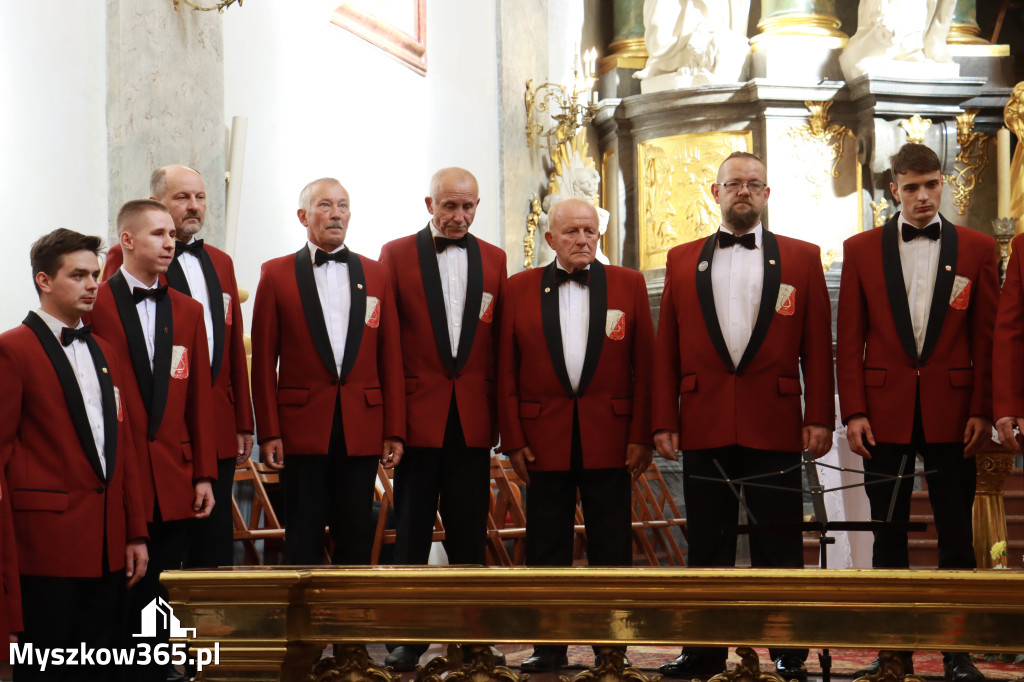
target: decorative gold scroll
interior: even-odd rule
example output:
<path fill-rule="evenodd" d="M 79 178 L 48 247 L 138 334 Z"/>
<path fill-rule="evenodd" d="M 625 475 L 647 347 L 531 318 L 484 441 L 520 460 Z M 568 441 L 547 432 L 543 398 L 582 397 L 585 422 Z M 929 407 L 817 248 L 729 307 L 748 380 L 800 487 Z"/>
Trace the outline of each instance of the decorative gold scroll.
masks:
<path fill-rule="evenodd" d="M 957 140 L 960 147 L 953 173 L 945 176 L 953 191 L 953 203 L 957 207 L 959 215 L 965 215 L 971 203 L 972 195 L 975 185 L 983 182 L 982 174 L 989 161 L 987 152 L 989 136 L 973 131 L 975 117 L 978 113 L 979 109 L 967 109 L 964 113 L 956 117 L 957 125 Z"/>
<path fill-rule="evenodd" d="M 873 213 L 873 227 L 876 228 L 883 226 L 889 218 L 889 216 L 887 212 L 890 206 L 884 196 L 877 203 L 873 201 L 869 203 Z"/>
<path fill-rule="evenodd" d="M 931 119 L 923 119 L 919 114 L 915 114 L 909 119 L 903 119 L 899 121 L 899 125 L 906 131 L 907 139 L 909 143 L 923 144 L 925 137 L 926 130 L 932 125 Z"/>
<path fill-rule="evenodd" d="M 831 123 L 827 111 L 832 106 L 832 101 L 804 101 L 810 115 L 806 124 L 788 128 L 787 133 L 794 143 L 793 149 L 794 159 L 806 169 L 804 177 L 813 188 L 812 196 L 816 203 L 822 199 L 822 187 L 831 179 L 839 177 L 838 167 L 843 155 L 847 137 L 853 138 L 852 132 L 843 125 Z"/>
<path fill-rule="evenodd" d="M 668 250 L 674 246 L 708 235 L 716 229 L 721 220 L 720 210 L 711 193 L 711 186 L 715 181 L 718 168 L 727 156 L 734 151 L 749 151 L 752 147 L 752 132 L 732 132 L 695 133 L 654 139 L 639 144 L 637 152 L 639 199 L 638 209 L 640 270 L 649 270 L 664 267 Z"/>

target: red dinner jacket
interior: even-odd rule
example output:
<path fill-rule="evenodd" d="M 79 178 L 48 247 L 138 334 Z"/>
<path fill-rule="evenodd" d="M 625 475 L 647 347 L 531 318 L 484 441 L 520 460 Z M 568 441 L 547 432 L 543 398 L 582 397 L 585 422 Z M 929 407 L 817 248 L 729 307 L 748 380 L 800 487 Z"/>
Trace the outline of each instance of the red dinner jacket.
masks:
<path fill-rule="evenodd" d="M 0 336 L 0 371 L 5 387 L 0 393 L 0 460 L 3 464 L 13 514 L 21 575 L 91 578 L 101 577 L 106 567 L 115 571 L 124 568 L 126 541 L 147 538 L 146 520 L 137 475 L 137 461 L 129 426 L 134 415 L 125 400 L 130 376 L 112 347 L 99 338 L 87 342 L 98 372 L 104 410 L 104 453 L 97 453 L 82 394 L 72 367 L 59 341 L 39 316 L 31 312 L 22 324 Z M 100 455 L 106 459 L 106 474 L 101 467 Z"/>
<path fill-rule="evenodd" d="M 24 630 L 22 612 L 18 558 L 12 510 L 10 504 L 9 487 L 3 479 L 2 467 L 0 467 L 0 486 L 3 498 L 0 502 L 0 579 L 0 591 L 0 633 L 12 634 Z M 9 658 L 9 646 L 0 653 L 0 662 L 7 662 Z"/>
<path fill-rule="evenodd" d="M 224 252 L 208 244 L 204 244 L 200 257 L 210 299 L 214 341 L 211 366 L 214 439 L 218 459 L 234 459 L 237 455 L 237 432 L 252 433 L 254 428 L 247 362 L 243 338 L 244 330 L 232 259 Z M 162 280 L 175 290 L 191 296 L 191 291 L 179 260 L 175 258 Z M 117 271 L 124 260 L 120 244 L 115 244 L 107 253 L 103 273 L 104 280 Z"/>
<path fill-rule="evenodd" d="M 972 416 L 992 417 L 992 336 L 999 292 L 994 238 L 973 230 L 953 225 L 941 216 L 941 243 L 936 278 L 923 347 L 918 357 L 898 248 L 899 232 L 896 216 L 883 226 L 846 239 L 838 308 L 837 373 L 841 412 L 844 423 L 855 414 L 867 415 L 876 442 L 905 443 L 911 442 L 916 399 L 919 395 L 924 436 L 929 443 L 962 442 L 967 419 Z"/>
<path fill-rule="evenodd" d="M 154 504 L 158 501 L 162 521 L 193 518 L 194 484 L 203 479 L 216 480 L 217 472 L 211 413 L 210 367 L 202 306 L 189 297 L 171 289 L 156 305 L 156 330 L 153 369 L 150 364 L 142 329 L 129 286 L 119 270 L 100 286 L 95 306 L 90 318 L 95 333 L 111 345 L 115 354 L 132 370 L 121 391 L 122 403 L 133 417 L 130 423 L 132 438 L 138 455 L 140 488 L 147 521 L 153 521 Z M 223 500 L 214 503 L 231 503 Z"/>
<path fill-rule="evenodd" d="M 573 390 L 566 368 L 559 319 L 559 296 L 554 280 L 555 261 L 548 266 L 524 271 L 509 279 L 503 320 L 499 385 L 499 411 L 503 452 L 529 446 L 536 459 L 528 468 L 541 471 L 569 471 L 574 402 L 578 403 L 580 434 L 584 467 L 590 469 L 624 467 L 627 443 L 650 444 L 650 391 L 653 362 L 654 332 L 644 276 L 627 268 L 591 263 L 589 286 L 589 326 L 583 368 L 577 390 Z"/>
<path fill-rule="evenodd" d="M 466 445 L 472 448 L 490 448 L 497 443 L 496 394 L 497 349 L 507 275 L 506 252 L 469 234 L 467 249 L 467 290 L 457 356 L 452 357 L 445 306 L 430 225 L 417 233 L 390 242 L 382 248 L 381 261 L 387 268 L 394 288 L 397 309 L 402 328 L 402 352 L 404 365 L 408 446 L 440 448 L 443 442 L 452 393 L 454 391 Z"/>
<path fill-rule="evenodd" d="M 1000 296 L 994 334 L 993 355 L 993 414 L 996 419 L 1003 417 L 1024 417 L 1024 385 L 1020 382 L 1024 374 L 1024 260 L 1021 255 L 1024 245 L 1024 237 L 1017 235 L 1010 244 L 1011 252 Z"/>
<path fill-rule="evenodd" d="M 381 456 L 384 437 L 405 439 L 405 409 L 398 321 L 387 272 L 380 263 L 350 252 L 348 262 L 351 304 L 343 362 L 339 377 L 316 286 L 309 250 L 304 243 L 297 253 L 268 261 L 263 265 L 255 299 L 252 326 L 253 348 L 252 364 L 253 396 L 259 442 L 281 437 L 285 455 L 327 455 L 336 403 L 339 399 L 348 455 Z"/>
<path fill-rule="evenodd" d="M 831 429 L 834 424 L 834 392 L 831 345 L 831 310 L 819 252 L 817 245 L 763 231 L 762 235 L 763 271 L 762 295 L 751 337 L 737 366 L 733 365 L 716 312 L 711 274 L 716 235 L 674 247 L 668 255 L 657 342 L 657 369 L 654 379 L 653 429 L 679 432 L 682 450 L 708 449 L 735 445 L 761 450 L 801 452 L 803 425 L 820 425 Z M 804 407 L 801 415 L 801 369 L 804 382 Z"/>

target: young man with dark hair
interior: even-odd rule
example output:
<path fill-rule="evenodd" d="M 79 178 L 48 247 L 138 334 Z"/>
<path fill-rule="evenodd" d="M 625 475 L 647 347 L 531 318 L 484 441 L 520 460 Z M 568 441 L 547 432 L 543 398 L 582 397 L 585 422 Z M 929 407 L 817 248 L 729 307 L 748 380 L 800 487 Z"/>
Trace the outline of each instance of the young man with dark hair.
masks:
<path fill-rule="evenodd" d="M 21 326 L 0 335 L 0 372 L 5 384 L 0 396 L 0 455 L 8 485 L 3 494 L 13 509 L 23 598 L 24 632 L 19 643 L 41 649 L 118 646 L 127 590 L 147 573 L 146 522 L 139 491 L 133 442 L 128 427 L 131 418 L 139 419 L 123 401 L 129 377 L 113 347 L 94 336 L 81 318 L 91 312 L 97 297 L 100 239 L 60 228 L 40 238 L 31 249 L 33 280 L 40 299 L 40 308 L 28 314 Z M 15 680 L 44 679 L 42 672 L 29 665 L 15 666 Z M 103 677 L 100 669 L 76 666 L 75 670 L 95 676 Z M 45 679 L 57 679 L 52 672 Z"/>
<path fill-rule="evenodd" d="M 190 297 L 160 284 L 159 280 L 174 258 L 175 230 L 172 218 L 165 205 L 153 200 L 133 200 L 123 206 L 116 221 L 125 264 L 98 289 L 92 320 L 97 335 L 108 341 L 133 370 L 121 397 L 133 416 L 132 435 L 137 451 L 144 512 L 149 523 L 151 569 L 133 593 L 129 609 L 131 634 L 142 632 L 139 620 L 143 608 L 158 598 L 166 599 L 166 590 L 158 583 L 161 571 L 181 568 L 195 530 L 195 520 L 208 517 L 215 503 L 211 485 L 218 473 L 212 431 L 210 366 L 202 306 Z M 146 673 L 138 672 L 136 679 L 166 680 L 167 666 L 153 666 Z M 153 646 L 166 641 L 166 633 L 152 641 Z"/>
<path fill-rule="evenodd" d="M 836 367 L 841 411 L 851 449 L 863 458 L 872 520 L 886 521 L 895 495 L 891 521 L 908 522 L 916 456 L 922 455 L 938 539 L 939 568 L 975 569 L 972 532 L 972 513 L 976 476 L 973 456 L 990 437 L 992 408 L 992 336 L 999 291 L 994 238 L 951 223 L 938 212 L 944 183 L 939 159 L 931 149 L 920 144 L 906 144 L 891 158 L 893 195 L 902 210 L 882 227 L 852 237 L 845 242 L 839 305 Z M 907 531 L 875 531 L 872 562 L 876 568 L 905 568 L 909 566 Z M 944 670 L 949 682 L 980 682 L 984 679 L 965 653 L 944 653 Z M 905 672 L 912 673 L 912 652 L 902 652 Z M 878 672 L 877 661 L 857 675 Z"/>

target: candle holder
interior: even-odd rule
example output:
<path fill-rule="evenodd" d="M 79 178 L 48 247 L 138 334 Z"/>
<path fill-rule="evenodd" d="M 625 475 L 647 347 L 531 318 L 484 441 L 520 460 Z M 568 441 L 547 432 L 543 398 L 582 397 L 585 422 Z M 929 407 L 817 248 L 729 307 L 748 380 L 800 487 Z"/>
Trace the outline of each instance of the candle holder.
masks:
<path fill-rule="evenodd" d="M 997 242 L 999 249 L 999 257 L 1000 279 L 1001 283 L 1005 279 L 1006 269 L 1010 254 L 1009 245 L 1015 234 L 1016 218 L 1010 217 L 996 218 L 992 220 L 994 236 Z"/>

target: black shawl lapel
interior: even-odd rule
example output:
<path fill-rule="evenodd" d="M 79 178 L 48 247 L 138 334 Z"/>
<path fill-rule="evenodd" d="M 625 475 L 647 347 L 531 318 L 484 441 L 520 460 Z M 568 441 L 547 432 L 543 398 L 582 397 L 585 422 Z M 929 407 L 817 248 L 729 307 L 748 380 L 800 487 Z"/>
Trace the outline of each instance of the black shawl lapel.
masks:
<path fill-rule="evenodd" d="M 135 376 L 147 413 L 151 415 L 153 390 L 153 370 L 150 365 L 148 350 L 135 303 L 123 273 L 119 269 L 108 281 L 125 334 Z"/>
<path fill-rule="evenodd" d="M 936 277 L 920 359 L 923 363 L 932 352 L 939 338 L 949 305 L 958 264 L 958 237 L 955 226 L 940 215 L 942 225 L 939 257 L 936 272 Z"/>
<path fill-rule="evenodd" d="M 101 480 L 105 480 L 94 438 L 90 427 L 83 397 L 72 366 L 59 342 L 46 324 L 35 313 L 30 312 L 23 322 L 27 326 L 35 333 L 55 370 L 62 388 L 75 430 L 85 453 L 94 471 Z M 102 388 L 104 375 L 109 380 L 109 375 L 100 374 Z M 106 415 L 106 396 L 104 390 L 104 412 Z"/>
<path fill-rule="evenodd" d="M 338 378 L 338 372 L 317 291 L 315 280 L 313 274 L 313 266 L 307 246 L 303 245 L 295 255 L 295 270 L 297 283 L 301 301 L 307 324 L 314 345 L 329 374 L 333 377 Z"/>
<path fill-rule="evenodd" d="M 451 342 L 448 331 L 447 318 L 435 249 L 429 224 L 416 235 L 417 251 L 422 281 L 435 340 L 442 364 L 454 373 L 456 364 L 451 351 Z M 471 309 L 467 302 L 465 312 L 470 313 Z M 460 352 L 462 338 L 460 334 Z"/>
<path fill-rule="evenodd" d="M 583 365 L 576 395 L 582 395 L 595 373 L 603 346 L 607 313 L 607 280 L 606 271 L 602 263 L 595 260 L 590 266 L 589 285 L 589 323 L 587 343 Z"/>
<path fill-rule="evenodd" d="M 777 240 L 773 234 L 766 230 L 762 230 L 763 275 L 761 296 L 758 313 L 750 338 L 738 365 L 736 369 L 737 376 L 752 361 L 766 337 L 771 323 L 774 318 L 776 304 L 781 282 L 781 265 L 780 252 Z"/>
<path fill-rule="evenodd" d="M 205 248 L 200 250 L 200 260 L 208 293 L 213 332 L 213 356 L 211 360 L 211 381 L 215 381 L 222 365 L 225 342 L 225 318 L 223 292 L 216 270 L 210 257 Z"/>
<path fill-rule="evenodd" d="M 699 258 L 699 263 L 696 274 L 696 288 L 706 328 L 713 346 L 726 366 L 733 370 L 734 366 L 721 329 L 715 305 L 711 274 L 714 251 L 717 244 L 717 232 L 705 239 Z"/>
<path fill-rule="evenodd" d="M 541 287 L 541 306 L 542 324 L 552 364 L 557 377 L 569 397 L 575 397 L 576 393 L 573 390 L 566 368 L 560 326 L 558 290 L 554 281 L 555 259 L 542 272 Z M 588 356 L 589 358 L 590 342 L 588 338 Z"/>
<path fill-rule="evenodd" d="M 464 367 L 469 358 L 478 324 L 483 292 L 483 276 L 482 259 L 478 242 L 474 236 L 467 234 L 467 287 L 461 332 L 454 369 L 457 374 Z"/>
<path fill-rule="evenodd" d="M 348 266 L 351 300 L 347 332 L 340 377 L 343 382 L 356 362 L 364 329 L 367 304 L 367 296 L 364 270 L 359 256 L 350 251 L 348 258 Z"/>
<path fill-rule="evenodd" d="M 118 438 L 117 401 L 112 380 L 106 360 L 99 346 L 92 337 L 88 337 L 86 341 L 95 367 L 100 368 L 97 373 L 102 394 L 104 421 L 104 445 L 106 464 L 106 480 L 110 481 L 115 470 Z"/>
<path fill-rule="evenodd" d="M 153 389 L 151 407 L 149 411 L 149 439 L 154 439 L 161 423 L 166 406 L 170 381 L 173 344 L 173 307 L 171 296 L 168 295 L 156 302 L 153 369 Z"/>
<path fill-rule="evenodd" d="M 176 256 L 171 262 L 165 275 L 168 285 L 172 288 L 191 297 L 192 293 L 182 266 L 179 260 L 180 256 Z"/>
<path fill-rule="evenodd" d="M 912 321 L 899 252 L 898 240 L 900 239 L 897 214 L 882 227 L 882 261 L 884 278 L 894 324 L 904 350 L 908 357 L 916 360 L 918 356 Z"/>

